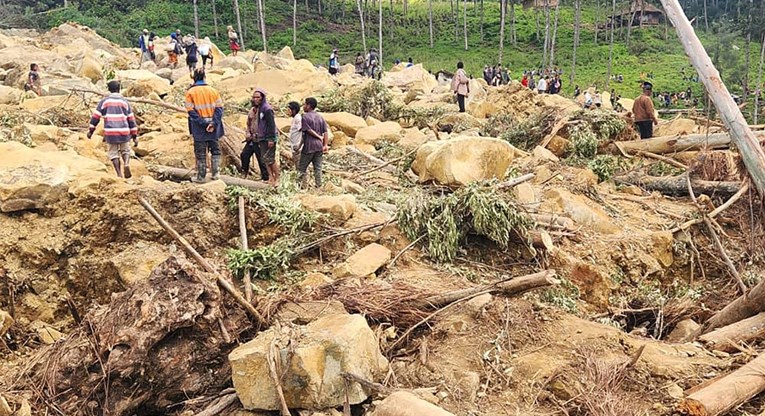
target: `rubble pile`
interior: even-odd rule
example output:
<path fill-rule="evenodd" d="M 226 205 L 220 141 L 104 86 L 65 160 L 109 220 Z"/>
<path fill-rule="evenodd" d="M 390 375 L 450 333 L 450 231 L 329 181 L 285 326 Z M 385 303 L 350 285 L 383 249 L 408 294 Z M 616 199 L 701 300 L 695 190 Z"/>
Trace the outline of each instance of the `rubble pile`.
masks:
<path fill-rule="evenodd" d="M 225 100 L 224 170 L 220 180 L 197 184 L 187 181 L 195 162 L 182 96 L 191 82 L 186 66 L 171 67 L 160 49 L 156 61 L 140 63 L 140 51 L 116 46 L 85 26 L 67 23 L 46 33 L 0 30 L 0 196 L 0 415 L 75 414 L 214 414 L 244 416 L 297 412 L 301 415 L 353 415 L 580 414 L 606 399 L 627 414 L 669 415 L 720 395 L 696 393 L 698 385 L 714 388 L 718 376 L 741 377 L 736 370 L 762 346 L 760 284 L 763 269 L 762 204 L 748 183 L 726 131 L 716 123 L 681 117 L 660 122 L 654 139 L 639 141 L 627 112 L 584 110 L 574 101 L 558 95 L 539 95 L 515 82 L 496 88 L 471 79 L 466 113 L 459 113 L 447 78 L 437 78 L 420 65 L 394 68 L 376 82 L 356 75 L 348 65 L 336 76 L 283 48 L 275 55 L 248 50 L 231 57 L 213 46 L 214 62 L 206 78 Z M 322 187 L 298 186 L 289 140 L 279 138 L 282 181 L 274 188 L 238 172 L 250 97 L 255 88 L 264 88 L 275 110 L 278 130 L 289 133 L 286 102 L 316 96 L 331 134 Z M 139 144 L 131 149 L 132 179 L 116 178 L 102 146 L 103 125 L 88 139 L 88 118 L 112 79 L 120 80 L 138 121 Z M 31 62 L 40 65 L 42 95 L 23 89 Z M 730 399 L 752 415 L 763 397 Z"/>

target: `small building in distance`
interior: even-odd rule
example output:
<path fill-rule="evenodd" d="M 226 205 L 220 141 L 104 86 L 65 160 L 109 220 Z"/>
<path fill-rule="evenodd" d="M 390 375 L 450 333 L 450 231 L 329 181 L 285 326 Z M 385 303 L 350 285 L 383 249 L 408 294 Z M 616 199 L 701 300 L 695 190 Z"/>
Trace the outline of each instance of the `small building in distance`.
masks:
<path fill-rule="evenodd" d="M 630 25 L 631 20 L 631 26 L 655 26 L 660 24 L 665 20 L 664 11 L 648 3 L 647 1 L 635 0 L 629 9 L 624 9 L 616 13 L 611 19 L 608 26 L 613 24 L 617 27 Z"/>

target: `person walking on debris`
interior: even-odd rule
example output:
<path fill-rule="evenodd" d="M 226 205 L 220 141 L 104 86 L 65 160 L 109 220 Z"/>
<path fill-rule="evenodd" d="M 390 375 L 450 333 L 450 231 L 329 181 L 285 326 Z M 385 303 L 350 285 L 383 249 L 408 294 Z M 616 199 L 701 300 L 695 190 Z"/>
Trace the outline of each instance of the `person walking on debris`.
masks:
<path fill-rule="evenodd" d="M 213 55 L 211 50 L 212 48 L 212 43 L 209 37 L 205 37 L 198 47 L 198 52 L 202 59 L 203 68 L 206 68 L 207 61 L 210 60 L 210 67 L 212 68 L 214 63 L 213 60 Z"/>
<path fill-rule="evenodd" d="M 464 70 L 464 64 L 460 60 L 457 64 L 457 70 L 454 75 L 452 82 L 451 89 L 456 95 L 459 108 L 459 112 L 464 113 L 465 111 L 465 100 L 469 92 L 469 79 L 466 74 Z"/>
<path fill-rule="evenodd" d="M 107 154 L 113 165 L 118 177 L 131 178 L 132 174 L 129 167 L 130 153 L 129 140 L 133 140 L 135 146 L 138 145 L 136 120 L 129 103 L 120 93 L 121 85 L 119 81 L 114 80 L 106 84 L 110 94 L 99 102 L 91 118 L 87 138 L 91 138 L 100 120 L 104 118 L 104 134 L 103 139 L 108 147 Z"/>
<path fill-rule="evenodd" d="M 176 33 L 171 33 L 171 37 L 170 41 L 166 47 L 166 51 L 168 55 L 168 63 L 173 69 L 177 67 L 178 61 L 178 55 L 182 54 L 182 50 L 178 36 Z"/>
<path fill-rule="evenodd" d="M 248 114 L 247 125 L 247 143 L 241 154 L 242 165 L 246 175 L 249 170 L 249 166 L 252 155 L 256 155 L 263 180 L 267 180 L 272 185 L 278 184 L 279 176 L 279 167 L 277 161 L 277 154 L 278 148 L 277 144 L 278 132 L 276 127 L 273 108 L 268 104 L 265 91 L 258 88 L 253 93 L 251 99 L 252 108 Z"/>
<path fill-rule="evenodd" d="M 156 35 L 154 32 L 150 32 L 149 37 L 148 47 L 151 60 L 156 63 L 155 43 Z"/>
<path fill-rule="evenodd" d="M 236 31 L 234 31 L 233 26 L 229 25 L 227 28 L 229 44 L 231 52 L 233 56 L 237 56 L 238 51 L 241 49 L 239 42 L 238 35 Z"/>
<path fill-rule="evenodd" d="M 218 140 L 224 135 L 223 118 L 223 102 L 218 92 L 206 84 L 204 68 L 197 68 L 193 74 L 194 84 L 188 89 L 185 95 L 185 107 L 188 114 L 188 122 L 189 130 L 194 142 L 194 149 L 197 171 L 197 176 L 191 180 L 198 183 L 204 182 L 207 171 L 206 157 L 208 150 L 211 155 L 212 167 L 211 171 L 213 180 L 218 180 L 221 161 L 221 152 Z"/>
<path fill-rule="evenodd" d="M 190 34 L 187 38 L 188 40 L 184 47 L 187 56 L 186 61 L 190 73 L 192 73 L 196 67 L 198 62 L 198 47 L 196 43 L 196 38 Z"/>
<path fill-rule="evenodd" d="M 38 96 L 42 96 L 41 83 L 39 72 L 39 65 L 33 62 L 30 66 L 30 71 L 28 74 L 27 80 L 24 86 L 24 91 L 31 91 L 35 92 Z"/>
<path fill-rule="evenodd" d="M 632 112 L 635 122 L 635 124 L 639 131 L 641 139 L 648 139 L 653 137 L 653 125 L 658 124 L 658 120 L 656 117 L 652 97 L 652 84 L 649 82 L 644 82 L 642 88 L 644 93 L 634 101 Z"/>
<path fill-rule="evenodd" d="M 338 73 L 339 67 L 338 49 L 335 48 L 330 55 L 329 60 L 329 71 L 330 75 L 335 75 Z"/>
<path fill-rule="evenodd" d="M 357 53 L 354 64 L 355 68 L 355 73 L 363 76 L 365 71 L 364 62 L 365 62 L 364 58 L 361 53 Z"/>
<path fill-rule="evenodd" d="M 288 113 L 292 120 L 290 127 L 289 136 L 290 144 L 292 151 L 292 158 L 295 165 L 297 167 L 299 163 L 303 143 L 302 122 L 302 117 L 300 113 L 300 103 L 293 101 L 288 103 Z"/>
<path fill-rule="evenodd" d="M 323 117 L 315 111 L 317 104 L 317 100 L 311 96 L 305 99 L 303 108 L 304 112 L 301 122 L 301 130 L 303 133 L 303 145 L 298 165 L 299 181 L 303 186 L 306 179 L 307 169 L 309 164 L 313 165 L 315 184 L 318 189 L 322 186 L 322 164 L 323 154 L 328 151 L 328 134 L 329 128 Z"/>
<path fill-rule="evenodd" d="M 143 33 L 139 38 L 138 42 L 142 53 L 141 58 L 139 65 L 146 61 L 152 60 L 151 56 L 151 52 L 149 48 L 150 42 L 150 37 L 148 29 L 143 29 Z"/>

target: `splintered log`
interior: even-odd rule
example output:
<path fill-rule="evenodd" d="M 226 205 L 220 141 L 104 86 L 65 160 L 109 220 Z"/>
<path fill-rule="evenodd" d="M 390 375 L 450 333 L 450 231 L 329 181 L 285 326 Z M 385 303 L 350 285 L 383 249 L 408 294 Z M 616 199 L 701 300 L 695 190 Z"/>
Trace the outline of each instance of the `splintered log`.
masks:
<path fill-rule="evenodd" d="M 754 397 L 765 389 L 765 354 L 761 354 L 756 358 L 740 368 L 703 388 L 698 390 L 691 394 L 680 403 L 679 411 L 692 416 L 716 416 L 727 412 Z"/>
<path fill-rule="evenodd" d="M 631 154 L 639 152 L 647 152 L 657 154 L 662 154 L 680 152 L 690 150 L 696 150 L 718 148 L 728 148 L 731 142 L 731 136 L 727 133 L 715 133 L 713 134 L 694 134 L 682 136 L 674 135 L 641 140 L 622 141 L 618 142 L 618 147 Z M 619 154 L 619 150 L 615 148 L 612 153 Z"/>
<path fill-rule="evenodd" d="M 698 73 L 711 100 L 715 106 L 724 125 L 728 129 L 733 143 L 736 147 L 757 190 L 761 197 L 765 198 L 765 151 L 761 146 L 757 137 L 749 126 L 740 109 L 733 99 L 706 51 L 695 33 L 678 0 L 661 0 L 667 16 L 675 28 L 687 55 Z"/>
<path fill-rule="evenodd" d="M 431 296 L 423 300 L 419 307 L 441 307 L 455 302 L 462 299 L 476 296 L 487 293 L 497 293 L 507 296 L 512 296 L 521 294 L 533 289 L 557 285 L 561 282 L 556 278 L 556 271 L 551 269 L 528 275 L 516 277 L 473 288 L 457 290 L 440 295 Z"/>
<path fill-rule="evenodd" d="M 765 310 L 765 279 L 763 279 L 745 294 L 737 298 L 710 318 L 705 324 L 701 333 L 708 333 L 716 328 L 720 328 L 753 316 Z"/>
<path fill-rule="evenodd" d="M 627 175 L 614 177 L 614 181 L 618 184 L 635 185 L 640 187 L 650 192 L 655 191 L 671 196 L 689 196 L 686 176 L 686 174 L 675 176 L 659 177 L 647 175 Z M 726 196 L 730 196 L 738 192 L 742 185 L 740 182 L 716 181 L 692 180 L 691 183 L 695 194 L 700 194 Z"/>
<path fill-rule="evenodd" d="M 714 330 L 699 337 L 699 340 L 706 345 L 707 349 L 731 352 L 735 352 L 739 350 L 738 346 L 744 343 L 748 343 L 765 337 L 765 311 L 756 315 Z"/>
<path fill-rule="evenodd" d="M 177 168 L 159 165 L 155 165 L 150 168 L 155 171 L 160 177 L 170 178 L 176 180 L 183 181 L 187 181 L 197 174 L 195 170 L 181 168 Z M 227 185 L 232 186 L 239 186 L 253 190 L 269 189 L 272 186 L 264 182 L 250 180 L 224 175 L 220 175 L 220 179 Z"/>

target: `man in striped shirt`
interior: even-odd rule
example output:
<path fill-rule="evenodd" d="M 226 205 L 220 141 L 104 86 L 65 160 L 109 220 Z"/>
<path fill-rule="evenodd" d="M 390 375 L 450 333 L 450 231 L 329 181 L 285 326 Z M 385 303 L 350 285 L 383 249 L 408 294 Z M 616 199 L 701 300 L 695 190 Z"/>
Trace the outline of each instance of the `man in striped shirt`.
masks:
<path fill-rule="evenodd" d="M 198 176 L 191 181 L 198 182 L 204 182 L 206 174 L 206 156 L 209 149 L 211 155 L 212 179 L 216 181 L 219 177 L 221 158 L 221 152 L 218 140 L 224 135 L 223 118 L 223 102 L 218 92 L 205 83 L 205 68 L 196 68 L 193 74 L 194 83 L 187 91 L 185 95 L 185 107 L 188 114 L 189 131 L 194 141 L 194 150 Z"/>
<path fill-rule="evenodd" d="M 136 147 L 138 145 L 136 120 L 130 105 L 120 93 L 121 83 L 115 80 L 107 84 L 110 94 L 99 102 L 92 116 L 87 137 L 91 138 L 100 120 L 104 118 L 104 135 L 103 139 L 108 145 L 107 155 L 112 162 L 118 177 L 130 178 L 132 176 L 129 167 L 130 153 L 129 140 L 133 140 Z"/>

